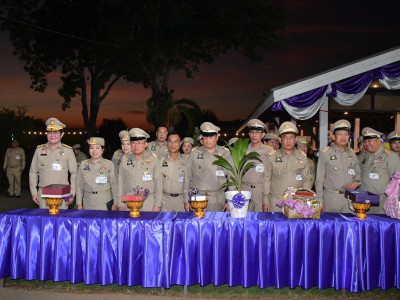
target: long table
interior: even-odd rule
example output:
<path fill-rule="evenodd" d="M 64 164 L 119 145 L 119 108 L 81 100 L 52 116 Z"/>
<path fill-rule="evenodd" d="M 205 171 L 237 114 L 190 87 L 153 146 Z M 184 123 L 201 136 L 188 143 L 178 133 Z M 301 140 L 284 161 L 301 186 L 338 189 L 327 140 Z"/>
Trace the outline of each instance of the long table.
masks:
<path fill-rule="evenodd" d="M 21 209 L 0 214 L 0 278 L 4 277 L 47 280 L 106 284 L 137 285 L 168 288 L 172 285 L 215 284 L 241 285 L 245 287 L 258 286 L 262 288 L 273 286 L 279 288 L 300 286 L 307 289 L 316 286 L 321 289 L 325 288 L 346 289 L 352 292 L 371 290 L 377 288 L 387 289 L 393 287 L 400 288 L 400 221 L 381 215 L 369 215 L 366 220 L 357 220 L 350 214 L 322 214 L 320 220 L 290 220 L 280 213 L 249 213 L 245 219 L 233 219 L 226 213 L 208 212 L 204 219 L 193 218 L 193 213 L 159 213 L 143 212 L 140 219 L 130 219 L 127 212 L 61 210 L 60 216 L 49 216 L 46 209 Z"/>

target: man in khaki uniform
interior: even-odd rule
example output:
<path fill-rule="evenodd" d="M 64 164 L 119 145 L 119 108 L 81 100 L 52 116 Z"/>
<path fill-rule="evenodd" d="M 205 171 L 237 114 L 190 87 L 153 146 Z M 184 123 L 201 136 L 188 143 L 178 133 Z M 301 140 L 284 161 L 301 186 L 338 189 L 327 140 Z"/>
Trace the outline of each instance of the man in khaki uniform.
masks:
<path fill-rule="evenodd" d="M 150 137 L 145 131 L 139 128 L 132 128 L 129 133 L 132 149 L 132 153 L 122 157 L 121 163 L 119 168 L 118 183 L 118 209 L 123 210 L 128 209 L 125 203 L 121 202 L 121 196 L 131 192 L 138 186 L 149 190 L 149 194 L 142 207 L 141 211 L 153 211 L 158 212 L 160 211 L 162 196 L 162 178 L 160 166 L 160 162 L 155 154 L 145 150 L 148 145 L 146 139 Z"/>
<path fill-rule="evenodd" d="M 390 133 L 387 138 L 389 142 L 391 150 L 396 154 L 399 156 L 400 156 L 400 131 L 394 131 Z"/>
<path fill-rule="evenodd" d="M 97 137 L 91 137 L 88 142 L 89 146 L 89 151 L 91 158 L 82 162 L 79 168 L 77 176 L 77 184 L 76 201 L 77 209 L 100 210 L 107 210 L 107 203 L 117 197 L 117 185 L 113 163 L 109 160 L 105 159 L 102 157 L 104 150 L 105 142 L 103 138 Z M 115 210 L 117 205 L 112 205 L 113 210 Z"/>
<path fill-rule="evenodd" d="M 308 144 L 308 142 L 306 138 L 301 136 L 299 136 L 296 145 L 297 145 L 297 149 L 301 151 L 307 156 Z M 313 160 L 307 157 L 307 161 L 309 162 L 310 166 L 311 184 L 313 186 L 315 182 L 316 172 L 315 164 Z"/>
<path fill-rule="evenodd" d="M 264 137 L 263 139 L 263 143 L 268 146 L 273 148 L 274 150 L 278 150 L 279 148 L 279 140 L 278 136 L 274 133 L 267 133 Z"/>
<path fill-rule="evenodd" d="M 162 178 L 162 183 L 163 193 L 161 205 L 161 211 L 170 212 L 174 211 L 175 212 L 184 211 L 183 186 L 186 162 L 186 158 L 185 155 L 180 153 L 179 151 L 181 144 L 180 135 L 175 131 L 173 131 L 168 133 L 167 141 L 169 153 L 160 159 Z"/>
<path fill-rule="evenodd" d="M 333 124 L 333 145 L 325 148 L 319 155 L 319 160 L 317 170 L 316 191 L 321 201 L 326 212 L 351 213 L 348 204 L 348 200 L 344 197 L 345 190 L 355 190 L 360 186 L 361 174 L 357 156 L 354 151 L 348 147 L 349 140 L 351 135 L 350 130 L 352 125 L 346 120 L 339 120 Z"/>
<path fill-rule="evenodd" d="M 25 151 L 19 147 L 19 143 L 17 140 L 13 140 L 11 144 L 11 148 L 8 148 L 5 155 L 3 169 L 7 176 L 9 184 L 8 197 L 12 197 L 14 196 L 18 198 L 21 196 L 21 175 L 25 167 Z"/>
<path fill-rule="evenodd" d="M 272 147 L 264 145 L 261 141 L 265 135 L 266 127 L 264 123 L 257 119 L 251 119 L 248 123 L 250 142 L 246 154 L 252 152 L 256 152 L 261 155 L 261 160 L 250 160 L 255 163 L 255 166 L 249 169 L 244 175 L 242 179 L 242 190 L 249 191 L 251 192 L 251 202 L 250 200 L 248 211 L 253 212 L 262 212 L 263 203 L 268 202 L 268 196 L 265 190 L 266 175 L 265 170 L 269 153 L 273 151 Z"/>
<path fill-rule="evenodd" d="M 76 158 L 78 169 L 82 161 L 88 159 L 87 155 L 81 151 L 81 146 L 80 144 L 76 144 L 72 146 L 72 148 Z"/>
<path fill-rule="evenodd" d="M 265 192 L 269 195 L 269 199 L 263 203 L 263 211 L 280 212 L 283 210 L 275 205 L 282 200 L 282 196 L 288 187 L 312 189 L 309 163 L 305 154 L 295 148 L 297 140 L 297 135 L 298 131 L 296 125 L 291 122 L 283 122 L 279 129 L 279 141 L 281 144 L 281 148 L 270 153 L 267 162 L 266 173 L 266 187 Z"/>
<path fill-rule="evenodd" d="M 219 190 L 220 185 L 227 181 L 226 177 L 227 171 L 225 169 L 212 164 L 216 159 L 213 154 L 219 155 L 231 162 L 231 156 L 230 152 L 227 148 L 217 145 L 218 135 L 220 128 L 209 122 L 204 122 L 200 127 L 202 139 L 202 146 L 198 147 L 192 151 L 187 160 L 185 177 L 184 182 L 184 192 L 185 210 L 189 211 L 190 207 L 188 199 L 191 188 L 198 189 L 200 193 L 208 195 L 208 202 L 207 211 L 223 211 L 225 206 L 225 197 L 224 190 Z"/>
<path fill-rule="evenodd" d="M 161 125 L 157 127 L 156 134 L 156 140 L 149 143 L 146 149 L 148 151 L 152 153 L 156 154 L 157 157 L 160 158 L 164 156 L 168 153 L 168 149 L 166 139 L 167 139 L 168 131 L 167 127 L 163 125 Z"/>
<path fill-rule="evenodd" d="M 30 168 L 29 175 L 29 183 L 33 202 L 39 205 L 40 208 L 47 208 L 44 198 L 41 198 L 41 194 L 42 188 L 52 184 L 69 184 L 68 179 L 68 171 L 70 174 L 71 195 L 75 195 L 76 187 L 76 180 L 77 166 L 76 159 L 71 147 L 60 142 L 64 134 L 63 130 L 66 126 L 57 119 L 55 118 L 51 118 L 46 121 L 47 143 L 38 146 L 34 154 Z M 73 196 L 69 202 L 63 202 L 60 207 L 62 209 L 66 209 L 72 200 Z"/>
<path fill-rule="evenodd" d="M 193 148 L 194 144 L 194 142 L 193 138 L 187 137 L 185 137 L 182 141 L 182 150 L 184 154 L 185 158 L 187 158 L 191 152 Z"/>
<path fill-rule="evenodd" d="M 363 135 L 359 136 L 357 140 L 357 144 L 359 149 L 358 155 L 358 159 L 360 167 L 361 169 L 361 163 L 364 161 L 365 164 L 364 156 L 366 151 L 365 148 L 363 140 Z"/>
<path fill-rule="evenodd" d="M 364 143 L 366 150 L 365 161 L 361 165 L 361 185 L 360 190 L 365 190 L 380 196 L 380 202 L 379 206 L 371 206 L 369 213 L 380 214 L 384 214 L 383 205 L 386 199 L 385 192 L 386 188 L 390 181 L 390 177 L 396 172 L 400 172 L 400 158 L 390 150 L 384 148 L 381 139 L 382 133 L 368 127 L 367 127 L 362 130 L 362 134 L 364 139 Z"/>
<path fill-rule="evenodd" d="M 116 176 L 117 180 L 118 179 L 119 167 L 123 156 L 126 155 L 130 154 L 132 152 L 132 148 L 130 142 L 130 138 L 129 133 L 127 130 L 123 130 L 119 132 L 119 137 L 121 141 L 121 149 L 116 150 L 113 155 L 111 161 L 112 161 L 114 165 L 114 169 Z"/>

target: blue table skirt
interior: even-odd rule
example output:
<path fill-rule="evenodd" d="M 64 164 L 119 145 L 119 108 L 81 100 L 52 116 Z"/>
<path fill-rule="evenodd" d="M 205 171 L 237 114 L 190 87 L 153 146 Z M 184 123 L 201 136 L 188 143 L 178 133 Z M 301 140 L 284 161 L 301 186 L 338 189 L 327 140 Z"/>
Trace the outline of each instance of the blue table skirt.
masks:
<path fill-rule="evenodd" d="M 226 213 L 206 213 L 205 219 L 195 219 L 192 213 L 143 213 L 140 219 L 130 219 L 127 212 L 82 211 L 62 210 L 60 216 L 48 216 L 46 210 L 23 209 L 0 214 L 0 277 L 63 281 L 108 284 L 131 285 L 142 285 L 146 287 L 168 287 L 173 284 L 184 285 L 200 284 L 258 286 L 262 288 L 272 286 L 281 287 L 325 288 L 346 289 L 353 292 L 369 290 L 379 287 L 385 289 L 393 287 L 400 288 L 400 221 L 381 215 L 369 215 L 367 220 L 357 220 L 350 214 L 322 214 L 321 220 L 289 220 L 280 213 L 249 213 L 246 219 L 233 219 Z"/>

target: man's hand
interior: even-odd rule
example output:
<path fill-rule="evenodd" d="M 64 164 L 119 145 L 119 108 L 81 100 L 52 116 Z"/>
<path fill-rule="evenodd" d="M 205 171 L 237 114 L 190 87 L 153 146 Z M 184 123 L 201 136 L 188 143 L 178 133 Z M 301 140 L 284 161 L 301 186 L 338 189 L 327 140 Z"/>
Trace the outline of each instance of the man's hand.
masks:
<path fill-rule="evenodd" d="M 186 203 L 185 201 L 184 206 L 185 211 L 189 212 L 189 211 L 193 210 L 192 209 L 189 203 L 187 201 Z"/>
<path fill-rule="evenodd" d="M 112 211 L 114 211 L 118 210 L 118 206 L 115 204 L 113 204 L 112 207 Z"/>
<path fill-rule="evenodd" d="M 78 210 L 82 210 L 83 209 L 82 205 L 77 205 L 76 209 Z"/>
<path fill-rule="evenodd" d="M 360 184 L 357 180 L 356 182 L 352 182 L 347 184 L 344 188 L 346 190 L 353 190 L 357 189 L 360 185 Z"/>
<path fill-rule="evenodd" d="M 263 208 L 262 206 L 263 212 L 270 212 L 270 209 L 269 204 L 263 204 Z"/>
<path fill-rule="evenodd" d="M 5 166 L 3 169 L 4 173 L 6 173 L 7 168 Z"/>
<path fill-rule="evenodd" d="M 39 200 L 38 195 L 34 195 L 33 197 L 32 195 L 32 201 L 38 205 L 39 205 Z"/>
<path fill-rule="evenodd" d="M 20 169 L 20 173 L 22 174 L 24 170 L 25 169 Z"/>
<path fill-rule="evenodd" d="M 230 210 L 229 211 L 229 206 L 227 202 L 224 207 L 224 212 L 229 212 Z"/>
<path fill-rule="evenodd" d="M 160 212 L 161 211 L 160 207 L 154 206 L 152 210 L 154 212 Z"/>

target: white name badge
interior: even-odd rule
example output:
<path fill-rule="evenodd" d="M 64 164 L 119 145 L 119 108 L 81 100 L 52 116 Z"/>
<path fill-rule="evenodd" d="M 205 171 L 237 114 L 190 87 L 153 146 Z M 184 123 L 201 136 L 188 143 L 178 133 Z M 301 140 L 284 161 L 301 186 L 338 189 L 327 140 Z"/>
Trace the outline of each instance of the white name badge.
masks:
<path fill-rule="evenodd" d="M 142 180 L 145 181 L 151 181 L 152 179 L 152 174 L 143 174 L 142 176 Z"/>
<path fill-rule="evenodd" d="M 22 159 L 21 158 L 20 155 L 17 155 L 16 158 L 18 160 Z"/>
<path fill-rule="evenodd" d="M 108 177 L 106 176 L 97 176 L 95 179 L 95 183 L 100 184 L 104 184 L 108 182 Z"/>
<path fill-rule="evenodd" d="M 178 179 L 178 182 L 183 183 L 184 179 L 183 175 L 182 177 L 181 175 Z"/>
<path fill-rule="evenodd" d="M 348 174 L 351 175 L 355 175 L 355 169 L 348 169 Z"/>
<path fill-rule="evenodd" d="M 299 175 L 296 175 L 296 181 L 302 181 L 303 179 L 302 175 L 301 174 L 297 174 Z"/>
<path fill-rule="evenodd" d="M 255 169 L 257 173 L 258 172 L 260 173 L 264 172 L 264 165 L 262 164 L 257 164 Z"/>
<path fill-rule="evenodd" d="M 369 179 L 378 180 L 379 178 L 379 174 L 377 173 L 369 173 Z"/>
<path fill-rule="evenodd" d="M 216 176 L 222 177 L 220 176 L 225 176 L 224 171 L 222 170 L 216 170 Z"/>
<path fill-rule="evenodd" d="M 52 166 L 52 170 L 55 171 L 61 171 L 62 169 L 62 164 L 60 163 L 53 163 Z"/>

